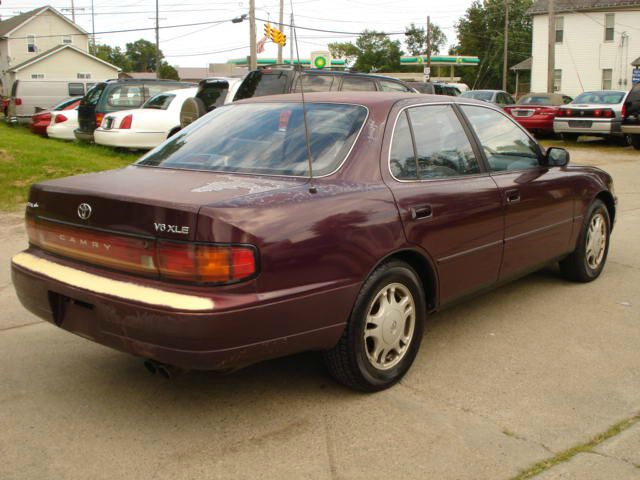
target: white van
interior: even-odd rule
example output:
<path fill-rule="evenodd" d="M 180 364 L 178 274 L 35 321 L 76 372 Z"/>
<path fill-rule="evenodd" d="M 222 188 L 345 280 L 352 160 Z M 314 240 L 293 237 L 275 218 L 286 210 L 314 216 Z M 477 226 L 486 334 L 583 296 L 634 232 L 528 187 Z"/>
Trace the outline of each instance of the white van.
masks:
<path fill-rule="evenodd" d="M 57 80 L 53 81 L 37 80 L 16 80 L 12 86 L 8 111 L 8 121 L 13 122 L 28 123 L 34 114 L 47 109 L 64 99 L 70 97 L 82 96 L 96 83 L 95 80 L 90 81 L 74 80 Z"/>

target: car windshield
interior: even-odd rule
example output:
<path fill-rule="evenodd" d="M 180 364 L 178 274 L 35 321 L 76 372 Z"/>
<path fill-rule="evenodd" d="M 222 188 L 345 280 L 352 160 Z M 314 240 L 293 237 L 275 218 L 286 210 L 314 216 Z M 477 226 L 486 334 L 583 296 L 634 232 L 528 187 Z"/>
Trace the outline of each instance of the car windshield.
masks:
<path fill-rule="evenodd" d="M 517 102 L 519 106 L 520 105 L 552 105 L 551 98 L 547 96 L 524 96 Z"/>
<path fill-rule="evenodd" d="M 493 92 L 487 91 L 467 91 L 462 94 L 461 97 L 474 99 L 486 101 L 491 101 L 491 100 L 493 96 Z"/>
<path fill-rule="evenodd" d="M 596 91 L 594 92 L 585 92 L 577 96 L 572 103 L 577 104 L 608 104 L 612 105 L 621 103 L 625 95 L 625 92 L 605 91 Z"/>
<path fill-rule="evenodd" d="M 166 110 L 174 99 L 176 95 L 172 94 L 162 93 L 164 94 L 159 94 L 149 99 L 142 107 L 144 109 L 155 109 Z"/>
<path fill-rule="evenodd" d="M 273 175 L 307 176 L 309 172 L 302 103 L 253 103 L 219 107 L 140 159 L 136 165 L 170 168 Z M 367 116 L 367 109 L 362 106 L 341 104 L 307 103 L 306 111 L 314 175 L 326 175 L 336 170 L 343 161 L 354 142 Z"/>

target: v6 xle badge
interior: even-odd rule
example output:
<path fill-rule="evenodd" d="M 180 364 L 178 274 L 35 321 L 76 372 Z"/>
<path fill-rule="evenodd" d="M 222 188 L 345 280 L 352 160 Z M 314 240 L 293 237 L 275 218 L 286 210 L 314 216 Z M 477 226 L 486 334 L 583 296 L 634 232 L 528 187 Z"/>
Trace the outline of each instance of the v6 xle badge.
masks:
<path fill-rule="evenodd" d="M 185 226 L 180 226 L 154 222 L 155 232 L 164 232 L 171 233 L 189 235 L 189 227 Z"/>

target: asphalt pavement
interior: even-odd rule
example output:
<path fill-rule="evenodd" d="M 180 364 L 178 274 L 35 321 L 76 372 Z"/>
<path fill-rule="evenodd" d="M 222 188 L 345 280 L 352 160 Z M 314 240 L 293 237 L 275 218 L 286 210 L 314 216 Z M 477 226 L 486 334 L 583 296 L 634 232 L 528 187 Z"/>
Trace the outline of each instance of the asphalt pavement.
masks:
<path fill-rule="evenodd" d="M 395 478 L 446 479 L 511 479 L 526 470 L 539 479 L 640 479 L 640 215 L 640 151 L 613 147 L 572 149 L 572 162 L 597 165 L 613 174 L 619 201 L 618 219 L 613 234 L 608 263 L 600 279 L 587 285 L 564 282 L 552 267 L 428 318 L 422 349 L 408 375 L 394 388 L 369 396 L 337 386 L 326 374 L 319 354 L 309 353 L 259 364 L 231 374 L 187 373 L 167 381 L 144 370 L 141 360 L 95 344 L 39 320 L 20 307 L 10 281 L 9 258 L 26 245 L 21 213 L 0 215 L 0 480 L 68 479 L 361 479 Z M 554 458 L 548 465 L 533 469 L 534 464 Z"/>

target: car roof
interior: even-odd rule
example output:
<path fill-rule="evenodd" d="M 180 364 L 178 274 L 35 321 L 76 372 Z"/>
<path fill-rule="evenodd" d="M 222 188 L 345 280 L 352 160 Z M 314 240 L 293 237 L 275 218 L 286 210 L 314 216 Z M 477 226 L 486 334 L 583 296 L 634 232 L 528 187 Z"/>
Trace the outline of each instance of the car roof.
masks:
<path fill-rule="evenodd" d="M 402 80 L 395 77 L 377 74 L 373 74 L 361 72 L 346 71 L 340 70 L 318 69 L 309 69 L 297 70 L 294 68 L 270 67 L 266 66 L 258 69 L 258 71 L 265 71 L 269 72 L 269 70 L 274 71 L 288 71 L 286 72 L 298 71 L 306 74 L 310 73 L 315 74 L 319 74 L 341 76 L 353 76 L 389 80 L 404 83 Z"/>
<path fill-rule="evenodd" d="M 379 92 L 318 92 L 306 93 L 304 96 L 306 102 L 311 103 L 331 103 L 352 104 L 361 105 L 370 108 L 385 108 L 390 109 L 396 102 L 407 101 L 406 104 L 418 104 L 452 102 L 477 103 L 478 105 L 487 106 L 486 102 L 466 98 L 458 100 L 459 97 L 453 97 L 438 95 L 411 93 L 413 92 Z M 288 94 L 254 97 L 232 102 L 235 104 L 258 103 L 264 103 L 293 102 L 297 103 L 302 101 L 302 95 L 298 93 Z"/>

